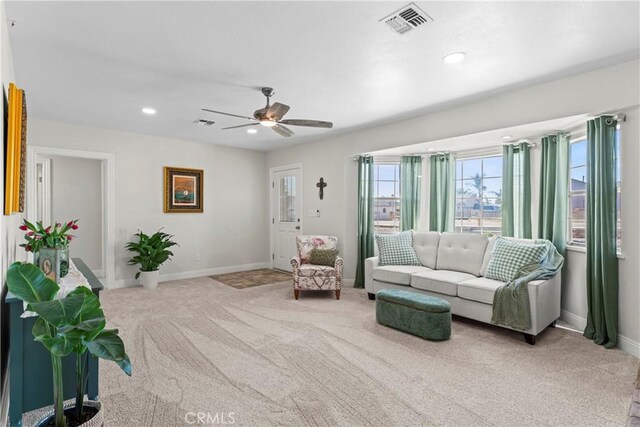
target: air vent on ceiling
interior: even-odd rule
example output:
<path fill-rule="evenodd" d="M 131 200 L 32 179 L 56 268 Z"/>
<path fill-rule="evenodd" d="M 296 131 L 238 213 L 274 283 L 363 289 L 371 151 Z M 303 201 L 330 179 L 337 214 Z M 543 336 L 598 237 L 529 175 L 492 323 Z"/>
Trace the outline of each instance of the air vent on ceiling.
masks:
<path fill-rule="evenodd" d="M 215 122 L 211 120 L 202 119 L 198 119 L 193 122 L 195 124 L 196 124 L 209 127 L 210 126 L 211 126 L 216 123 Z"/>
<path fill-rule="evenodd" d="M 410 4 L 387 16 L 378 22 L 383 22 L 388 25 L 391 29 L 400 34 L 403 34 L 428 22 L 433 21 L 431 17 L 413 3 Z"/>

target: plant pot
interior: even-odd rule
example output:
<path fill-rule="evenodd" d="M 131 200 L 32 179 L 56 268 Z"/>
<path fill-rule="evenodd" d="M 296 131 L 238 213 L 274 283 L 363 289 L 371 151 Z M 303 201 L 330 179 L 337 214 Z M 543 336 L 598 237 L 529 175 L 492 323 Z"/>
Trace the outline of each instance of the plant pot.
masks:
<path fill-rule="evenodd" d="M 50 248 L 44 247 L 34 254 L 34 262 L 45 274 L 49 278 L 59 284 L 61 278 L 66 276 L 68 274 L 69 266 L 69 248 Z"/>
<path fill-rule="evenodd" d="M 80 424 L 73 424 L 78 427 L 102 427 L 104 424 L 104 410 L 101 402 L 95 401 L 85 401 L 84 403 L 85 413 L 94 413 L 93 417 Z M 46 427 L 50 423 L 54 423 L 55 413 L 52 411 L 46 415 L 46 416 L 36 423 L 34 427 Z M 72 418 L 75 411 L 75 406 L 74 402 L 70 402 L 64 406 L 64 412 L 67 419 L 67 425 Z"/>
<path fill-rule="evenodd" d="M 148 289 L 154 289 L 157 287 L 158 283 L 159 269 L 154 271 L 140 271 L 140 277 L 142 281 L 143 288 Z"/>

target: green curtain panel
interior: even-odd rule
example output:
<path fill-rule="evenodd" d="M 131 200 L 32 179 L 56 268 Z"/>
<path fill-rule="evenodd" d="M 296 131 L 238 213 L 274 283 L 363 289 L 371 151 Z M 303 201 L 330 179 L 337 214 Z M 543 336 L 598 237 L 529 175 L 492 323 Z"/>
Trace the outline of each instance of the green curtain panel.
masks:
<path fill-rule="evenodd" d="M 539 200 L 538 231 L 538 237 L 552 241 L 559 252 L 564 255 L 566 243 L 566 231 L 569 175 L 569 145 L 570 137 L 566 132 L 546 136 L 541 139 L 541 145 L 542 151 Z"/>
<path fill-rule="evenodd" d="M 434 231 L 444 232 L 447 231 L 453 231 L 454 224 L 455 198 L 455 159 L 451 153 L 432 155 L 430 158 L 430 183 L 429 230 Z"/>
<path fill-rule="evenodd" d="M 422 156 L 402 156 L 400 166 L 400 202 L 401 206 L 400 211 L 400 223 L 401 231 L 411 230 L 417 228 L 419 219 L 422 171 Z"/>
<path fill-rule="evenodd" d="M 502 236 L 531 239 L 532 235 L 531 224 L 531 182 L 530 159 L 530 148 L 527 141 L 516 145 L 507 145 L 503 147 L 502 205 Z"/>
<path fill-rule="evenodd" d="M 616 236 L 616 157 L 615 136 L 617 121 L 611 117 L 604 116 L 587 122 L 587 226 L 586 230 L 587 262 L 587 302 L 588 306 L 587 323 L 584 336 L 607 348 L 616 347 L 618 319 L 618 270 Z"/>
<path fill-rule="evenodd" d="M 374 230 L 373 219 L 374 181 L 374 164 L 373 157 L 369 156 L 361 156 L 358 161 L 358 255 L 354 288 L 364 288 L 364 259 L 374 256 Z"/>

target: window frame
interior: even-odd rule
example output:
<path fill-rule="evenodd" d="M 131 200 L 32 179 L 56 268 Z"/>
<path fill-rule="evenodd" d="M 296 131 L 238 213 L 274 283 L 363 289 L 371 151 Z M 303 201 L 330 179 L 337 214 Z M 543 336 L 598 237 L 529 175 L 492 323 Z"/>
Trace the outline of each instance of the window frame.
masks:
<path fill-rule="evenodd" d="M 374 178 L 373 183 L 374 187 L 373 206 L 373 210 L 372 215 L 374 234 L 394 234 L 400 232 L 400 213 L 401 205 L 400 201 L 401 171 L 401 164 L 400 159 L 378 159 L 374 158 Z M 381 230 L 376 219 L 376 210 L 378 206 L 377 201 L 379 199 L 394 200 L 394 208 L 397 204 L 397 218 L 393 220 L 394 224 L 391 230 Z M 390 165 L 397 166 L 397 180 L 394 174 L 394 180 L 382 180 L 378 179 L 378 171 L 377 167 L 381 165 Z M 393 182 L 398 194 L 393 197 L 381 197 L 377 196 L 379 186 L 379 182 Z"/>
<path fill-rule="evenodd" d="M 484 179 L 500 179 L 500 185 L 501 197 L 495 196 L 493 198 L 500 198 L 500 213 L 502 212 L 502 201 L 504 197 L 502 185 L 503 176 L 501 170 L 499 175 L 495 176 L 484 176 L 485 165 L 484 164 L 486 159 L 499 158 L 504 161 L 502 152 L 490 152 L 471 156 L 460 157 L 455 159 L 455 201 L 454 224 L 454 232 L 473 234 L 478 234 L 470 231 L 465 231 L 465 225 L 461 222 L 460 226 L 457 225 L 457 221 L 462 218 L 457 216 L 458 210 L 458 202 L 469 198 L 459 197 L 458 190 L 464 188 L 464 182 L 470 180 L 470 178 L 464 178 L 464 167 L 463 162 L 473 160 L 480 160 L 480 165 L 481 187 L 484 187 Z M 489 198 L 485 196 L 484 189 L 479 196 L 480 206 L 480 229 L 479 234 L 489 233 L 493 235 L 501 235 L 502 218 L 500 214 L 500 230 L 497 231 L 485 229 L 485 205 L 484 198 Z M 460 167 L 461 177 L 457 176 L 458 168 L 458 162 L 461 162 Z"/>
<path fill-rule="evenodd" d="M 586 133 L 574 140 L 571 140 L 569 145 L 568 162 L 567 202 L 566 232 L 567 246 L 573 246 L 579 248 L 586 248 L 587 237 L 586 228 L 587 215 L 586 210 L 587 189 L 585 184 L 584 190 L 578 190 L 572 191 L 571 182 L 572 181 L 571 174 L 571 170 L 584 167 L 588 170 L 588 157 L 587 150 L 588 152 Z M 585 226 L 584 230 L 585 235 L 584 242 L 574 241 L 573 239 L 572 226 L 572 211 L 571 206 L 572 196 L 579 196 L 584 194 L 585 204 L 585 212 L 584 216 Z M 585 141 L 585 163 L 572 167 L 571 145 L 580 143 Z"/>
<path fill-rule="evenodd" d="M 620 123 L 616 125 L 616 138 L 615 142 L 616 146 L 616 178 L 619 174 L 620 179 L 616 181 L 616 204 L 619 197 L 620 203 L 619 209 L 616 207 L 616 251 L 619 258 L 624 258 L 623 249 L 623 235 L 622 190 L 623 165 L 622 156 L 622 133 Z M 571 191 L 571 169 L 583 166 L 582 165 L 571 168 L 571 148 L 569 148 L 568 158 L 569 168 L 569 175 L 567 193 L 567 220 L 566 229 L 567 249 L 580 252 L 586 252 L 587 234 L 586 229 L 587 213 L 585 207 L 585 236 L 584 243 L 574 241 L 572 237 L 571 220 L 571 196 L 577 194 L 579 195 L 584 193 L 585 201 L 586 206 L 587 195 L 586 185 L 584 191 Z M 576 136 L 575 140 L 570 141 L 570 145 L 584 141 L 588 144 L 587 139 L 586 132 L 582 132 Z M 585 165 L 588 171 L 588 146 L 585 155 Z M 619 240 L 617 236 L 620 235 Z"/>

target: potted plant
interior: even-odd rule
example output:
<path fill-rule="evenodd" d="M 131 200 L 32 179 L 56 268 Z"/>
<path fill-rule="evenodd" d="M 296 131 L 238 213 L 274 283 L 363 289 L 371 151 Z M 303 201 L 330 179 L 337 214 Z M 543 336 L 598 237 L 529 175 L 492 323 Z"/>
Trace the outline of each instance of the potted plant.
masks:
<path fill-rule="evenodd" d="M 149 289 L 157 288 L 159 269 L 162 264 L 174 255 L 168 248 L 178 245 L 170 239 L 174 236 L 158 230 L 157 232 L 150 236 L 140 231 L 133 235 L 138 238 L 138 242 L 128 242 L 124 247 L 129 251 L 137 254 L 128 261 L 128 265 L 140 265 L 140 270 L 136 273 L 135 278 L 142 277 L 142 283 L 144 288 Z"/>
<path fill-rule="evenodd" d="M 105 330 L 106 323 L 99 299 L 86 287 L 78 287 L 62 299 L 55 299 L 60 286 L 46 277 L 40 269 L 32 264 L 16 262 L 9 269 L 7 275 L 7 285 L 10 292 L 27 304 L 26 310 L 36 313 L 37 319 L 32 330 L 35 340 L 43 344 L 51 355 L 53 378 L 54 412 L 38 422 L 37 426 L 52 426 L 59 427 L 93 425 L 101 425 L 104 416 L 100 402 L 84 402 L 84 395 L 87 379 L 86 361 L 90 354 L 102 359 L 115 361 L 127 375 L 131 375 L 131 364 L 125 351 L 125 347 L 116 330 Z M 75 404 L 65 409 L 63 405 L 64 395 L 63 391 L 62 358 L 72 353 L 76 354 L 76 397 Z"/>
<path fill-rule="evenodd" d="M 63 277 L 67 275 L 69 267 L 69 251 L 68 247 L 74 236 L 68 233 L 72 230 L 76 230 L 79 228 L 77 224 L 78 220 L 73 220 L 64 224 L 58 223 L 52 226 L 44 227 L 42 222 L 38 221 L 35 225 L 25 219 L 19 229 L 25 232 L 24 238 L 27 242 L 20 245 L 28 252 L 34 253 L 34 263 L 43 270 L 48 277 L 57 282 Z"/>

